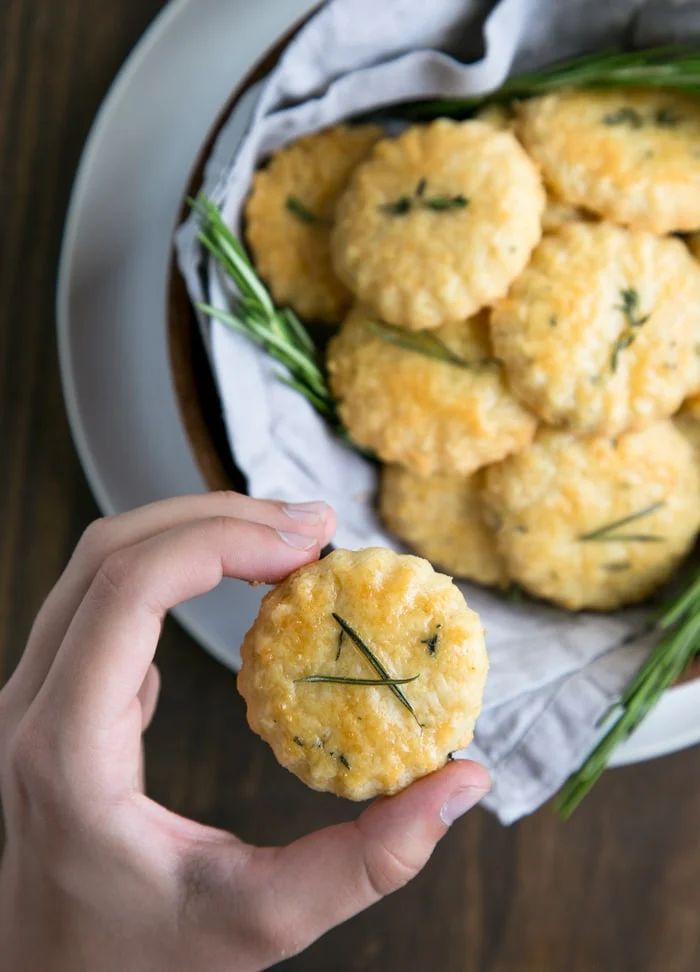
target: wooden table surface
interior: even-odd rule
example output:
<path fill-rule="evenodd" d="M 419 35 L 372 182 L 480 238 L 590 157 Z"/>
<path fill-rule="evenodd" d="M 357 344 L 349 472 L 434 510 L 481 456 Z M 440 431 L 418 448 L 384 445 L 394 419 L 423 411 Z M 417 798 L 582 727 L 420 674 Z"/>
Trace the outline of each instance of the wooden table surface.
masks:
<path fill-rule="evenodd" d="M 569 823 L 559 822 L 548 807 L 507 830 L 481 809 L 459 822 L 443 840 L 423 874 L 404 890 L 330 934 L 284 968 L 291 970 L 379 970 L 395 972 L 424 968 L 452 972 L 696 972 L 700 967 L 700 748 L 608 774 Z M 18 659 L 34 613 L 57 576 L 84 526 L 98 514 L 71 441 L 62 402 L 54 334 L 54 290 L 63 220 L 76 165 L 93 116 L 120 63 L 163 3 L 157 0 L 4 0 L 0 4 L 0 607 L 0 677 L 4 682 Z M 149 792 L 173 810 L 228 829 L 253 842 L 278 843 L 353 814 L 353 806 L 312 792 L 277 765 L 268 748 L 247 729 L 232 675 L 212 660 L 172 621 L 166 624 L 158 654 L 164 684 L 158 713 L 146 739 Z"/>

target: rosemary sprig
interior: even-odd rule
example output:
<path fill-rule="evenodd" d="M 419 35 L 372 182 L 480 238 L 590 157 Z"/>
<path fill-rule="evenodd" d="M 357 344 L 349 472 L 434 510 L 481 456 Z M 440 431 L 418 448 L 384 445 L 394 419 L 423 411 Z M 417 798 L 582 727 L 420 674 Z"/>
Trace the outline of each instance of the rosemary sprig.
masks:
<path fill-rule="evenodd" d="M 442 341 L 429 331 L 411 331 L 377 320 L 370 320 L 366 324 L 372 332 L 383 341 L 394 344 L 402 348 L 449 364 L 468 369 L 481 369 L 491 367 L 500 364 L 499 359 L 489 356 L 471 361 L 465 359 L 456 354 Z"/>
<path fill-rule="evenodd" d="M 373 652 L 354 629 L 350 626 L 348 622 L 334 611 L 332 615 L 337 623 L 383 680 L 391 680 L 391 676 Z M 419 726 L 421 725 L 410 702 L 397 684 L 389 684 L 389 688 L 399 701 L 411 714 Z"/>
<path fill-rule="evenodd" d="M 391 114 L 414 119 L 429 119 L 442 116 L 461 118 L 469 117 L 487 104 L 507 102 L 539 95 L 562 88 L 619 87 L 648 87 L 700 93 L 700 53 L 663 47 L 626 52 L 612 51 L 592 54 L 556 63 L 537 71 L 520 74 L 508 79 L 499 88 L 485 94 L 458 99 L 443 99 L 410 103 L 391 110 Z"/>
<path fill-rule="evenodd" d="M 299 220 L 308 224 L 315 224 L 322 223 L 323 220 L 306 207 L 302 201 L 294 195 L 289 195 L 286 200 L 285 205 L 286 209 Z"/>
<path fill-rule="evenodd" d="M 569 817 L 591 789 L 604 770 L 614 749 L 637 728 L 666 691 L 677 679 L 700 650 L 700 570 L 688 587 L 665 611 L 657 620 L 654 626 L 662 635 L 656 646 L 625 690 L 613 711 L 619 711 L 618 717 L 578 770 L 569 777 L 556 798 L 555 809 L 565 819 Z M 603 718 L 610 718 L 610 711 Z"/>
<path fill-rule="evenodd" d="M 225 223 L 216 204 L 201 194 L 197 200 L 189 200 L 201 220 L 198 237 L 203 247 L 210 253 L 221 270 L 237 288 L 238 294 L 228 311 L 203 302 L 196 305 L 200 311 L 220 321 L 233 330 L 246 335 L 285 367 L 287 373 L 277 373 L 280 380 L 301 393 L 338 433 L 345 436 L 337 412 L 335 402 L 328 388 L 324 371 L 314 344 L 305 327 L 291 309 L 276 307 L 267 289 L 258 277 L 243 246 Z"/>
<path fill-rule="evenodd" d="M 618 529 L 654 513 L 665 505 L 665 501 L 661 500 L 617 520 L 608 523 L 591 531 L 578 536 L 578 541 L 599 541 L 610 542 L 624 540 L 630 541 L 655 542 L 663 541 L 663 537 L 651 534 L 616 534 Z"/>
<path fill-rule="evenodd" d="M 405 684 L 414 681 L 420 677 L 419 673 L 413 676 L 401 678 L 387 677 L 389 678 L 368 679 L 340 676 L 329 674 L 312 674 L 312 675 L 301 677 L 294 680 L 295 683 L 326 683 L 363 686 L 391 686 Z"/>

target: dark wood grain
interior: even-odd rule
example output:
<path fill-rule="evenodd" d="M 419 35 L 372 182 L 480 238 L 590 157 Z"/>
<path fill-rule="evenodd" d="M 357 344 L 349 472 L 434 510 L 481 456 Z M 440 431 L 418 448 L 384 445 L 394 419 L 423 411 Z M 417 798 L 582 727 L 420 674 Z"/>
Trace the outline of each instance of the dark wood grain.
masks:
<path fill-rule="evenodd" d="M 508 830 L 479 810 L 452 828 L 421 877 L 401 892 L 336 931 L 283 968 L 291 970 L 353 970 L 475 972 L 695 972 L 700 966 L 700 846 L 696 835 L 700 813 L 700 750 L 695 748 L 655 762 L 608 773 L 570 823 L 560 823 L 547 808 Z M 61 399 L 54 338 L 53 294 L 61 230 L 72 177 L 90 121 L 120 62 L 162 4 L 157 0 L 5 0 L 0 5 L 0 474 L 0 671 L 5 679 L 16 663 L 34 613 L 59 572 L 83 526 L 97 514 L 71 444 Z M 276 764 L 269 750 L 248 731 L 232 675 L 206 656 L 174 623 L 167 623 L 159 652 L 164 687 L 159 711 L 147 739 L 149 789 L 153 796 L 185 815 L 234 829 L 248 840 L 274 844 L 355 813 L 353 806 L 308 790 Z"/>

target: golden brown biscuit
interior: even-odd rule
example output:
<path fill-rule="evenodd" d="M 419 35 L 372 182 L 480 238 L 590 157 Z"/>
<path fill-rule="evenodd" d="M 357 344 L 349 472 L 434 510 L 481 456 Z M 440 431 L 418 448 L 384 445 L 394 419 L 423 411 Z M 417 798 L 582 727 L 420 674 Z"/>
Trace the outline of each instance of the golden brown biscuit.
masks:
<path fill-rule="evenodd" d="M 448 577 L 434 572 L 428 561 L 379 548 L 356 551 L 337 550 L 321 560 L 297 570 L 264 598 L 256 621 L 244 640 L 238 686 L 246 701 L 249 726 L 272 746 L 278 761 L 312 787 L 356 800 L 394 792 L 443 765 L 449 753 L 470 743 L 479 710 L 488 664 L 480 620 Z M 392 677 L 418 678 L 396 686 L 303 681 L 314 675 L 359 679 L 379 679 L 358 638 Z"/>
<path fill-rule="evenodd" d="M 612 90 L 567 90 L 524 101 L 519 106 L 518 134 L 528 150 L 541 167 L 545 181 L 564 201 L 596 211 L 604 218 L 637 229 L 663 233 L 700 228 L 700 164 L 696 150 L 700 142 L 700 102 L 697 98 L 667 91 L 616 89 Z"/>
<path fill-rule="evenodd" d="M 484 478 L 484 469 L 470 476 L 441 476 L 421 477 L 398 465 L 383 466 L 380 483 L 379 506 L 382 519 L 389 529 L 420 555 L 451 574 L 487 585 L 506 587 L 509 579 L 503 561 L 496 548 L 494 532 L 484 523 L 481 495 Z"/>
<path fill-rule="evenodd" d="M 497 534 L 499 548 L 511 576 L 528 591 L 571 609 L 609 610 L 643 599 L 668 578 L 692 545 L 700 523 L 700 475 L 690 447 L 670 421 L 660 422 L 641 432 L 623 434 L 619 439 L 599 438 L 578 439 L 568 433 L 541 427 L 531 448 L 487 470 L 484 500 L 487 516 Z"/>
<path fill-rule="evenodd" d="M 411 329 L 427 329 L 467 317 L 506 292 L 511 281 L 522 270 L 541 234 L 540 219 L 544 204 L 544 194 L 537 169 L 512 134 L 479 121 L 456 122 L 443 119 L 426 126 L 412 126 L 397 139 L 380 141 L 366 161 L 359 165 L 338 205 L 332 240 L 333 259 L 338 274 L 357 297 L 384 320 Z"/>
<path fill-rule="evenodd" d="M 328 369 L 331 388 L 339 404 L 340 415 L 355 443 L 374 450 L 383 461 L 400 463 L 423 475 L 446 473 L 469 474 L 481 466 L 500 459 L 528 444 L 534 434 L 535 420 L 509 393 L 501 365 L 492 358 L 485 315 L 449 325 L 424 335 L 410 333 L 381 323 L 360 306 L 353 310 L 328 348 Z M 427 353 L 412 349 L 418 343 Z"/>
<path fill-rule="evenodd" d="M 588 434 L 616 434 L 628 428 L 640 428 L 675 412 L 694 385 L 697 368 L 695 350 L 700 289 L 700 269 L 680 240 L 625 230 L 608 223 L 571 223 L 544 237 L 530 263 L 492 314 L 491 323 L 495 355 L 503 361 L 513 390 L 542 420 Z"/>
<path fill-rule="evenodd" d="M 256 173 L 251 194 L 246 205 L 246 234 L 257 270 L 266 281 L 276 301 L 281 304 L 290 306 L 303 317 L 334 322 L 341 318 L 351 303 L 351 295 L 335 275 L 330 258 L 330 233 L 336 203 L 353 170 L 383 133 L 378 127 L 371 125 L 353 126 L 341 125 L 299 139 L 274 153 L 268 165 Z"/>

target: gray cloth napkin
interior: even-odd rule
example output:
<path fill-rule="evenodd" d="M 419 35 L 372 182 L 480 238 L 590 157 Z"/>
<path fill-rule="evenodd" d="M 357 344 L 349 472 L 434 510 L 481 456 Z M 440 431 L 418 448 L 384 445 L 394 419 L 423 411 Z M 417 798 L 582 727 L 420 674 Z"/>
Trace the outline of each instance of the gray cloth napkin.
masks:
<path fill-rule="evenodd" d="M 245 95 L 222 130 L 206 169 L 204 188 L 221 207 L 230 225 L 237 227 L 254 168 L 267 153 L 294 138 L 356 114 L 405 100 L 481 93 L 499 85 L 509 73 L 622 42 L 645 46 L 699 35 L 699 4 L 682 0 L 642 3 L 637 0 L 500 0 L 485 20 L 479 0 L 331 0 L 296 35 L 269 76 Z M 485 762 L 495 781 L 486 803 L 504 823 L 511 823 L 546 802 L 594 744 L 601 731 L 596 725 L 648 650 L 648 643 L 624 641 L 642 626 L 643 612 L 629 611 L 607 616 L 575 615 L 531 603 L 513 604 L 476 586 L 462 584 L 463 591 L 484 622 L 491 663 L 484 707 L 468 756 Z M 333 504 L 338 514 L 336 545 L 353 548 L 374 545 L 401 548 L 378 522 L 371 503 L 376 484 L 374 468 L 335 439 L 304 399 L 275 379 L 276 366 L 248 340 L 216 322 L 202 321 L 203 333 L 213 365 L 231 446 L 253 495 L 298 500 L 322 497 Z M 196 242 L 194 219 L 189 219 L 177 233 L 178 260 L 192 298 L 226 306 L 225 287 Z"/>

